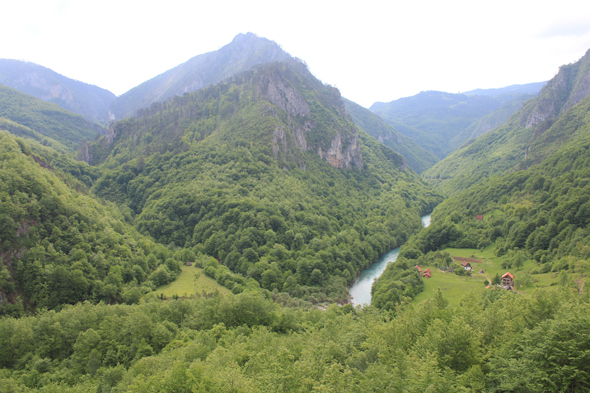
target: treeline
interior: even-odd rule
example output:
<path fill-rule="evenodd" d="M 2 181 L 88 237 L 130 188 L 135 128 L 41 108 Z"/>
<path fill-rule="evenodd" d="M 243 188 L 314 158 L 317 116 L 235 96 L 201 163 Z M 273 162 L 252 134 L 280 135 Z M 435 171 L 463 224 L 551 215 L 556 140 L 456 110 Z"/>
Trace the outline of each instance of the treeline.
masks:
<path fill-rule="evenodd" d="M 59 312 L 43 311 L 34 316 L 0 319 L 0 388 L 6 392 L 51 391 L 70 392 L 97 392 L 225 391 L 244 392 L 276 391 L 303 392 L 315 390 L 353 392 L 403 391 L 408 392 L 559 391 L 584 392 L 590 387 L 588 353 L 590 349 L 590 306 L 587 297 L 562 286 L 524 296 L 503 291 L 487 291 L 482 295 L 469 292 L 455 309 L 448 308 L 440 291 L 418 307 L 397 307 L 395 316 L 379 313 L 372 307 L 360 309 L 332 306 L 325 311 L 283 308 L 259 293 L 248 291 L 237 296 L 204 298 L 163 302 L 157 299 L 138 305 L 92 305 L 88 303 L 68 306 Z"/>

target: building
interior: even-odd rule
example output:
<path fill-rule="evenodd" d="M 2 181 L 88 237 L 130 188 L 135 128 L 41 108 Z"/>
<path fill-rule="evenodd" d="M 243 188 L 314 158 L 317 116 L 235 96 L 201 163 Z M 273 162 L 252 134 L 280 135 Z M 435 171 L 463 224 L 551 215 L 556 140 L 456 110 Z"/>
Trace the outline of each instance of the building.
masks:
<path fill-rule="evenodd" d="M 507 289 L 511 288 L 514 286 L 513 279 L 514 281 L 514 277 L 509 271 L 502 276 L 502 287 L 506 288 Z"/>
<path fill-rule="evenodd" d="M 417 268 L 418 272 L 420 272 L 421 274 L 422 271 L 420 266 L 418 265 L 416 265 L 415 268 Z"/>
<path fill-rule="evenodd" d="M 476 220 L 479 221 L 483 221 L 484 218 L 483 215 L 476 215 Z"/>
<path fill-rule="evenodd" d="M 469 262 L 462 262 L 461 265 L 464 269 L 464 270 L 469 271 L 473 270 L 472 269 L 472 267 Z"/>
<path fill-rule="evenodd" d="M 431 276 L 431 271 L 430 269 L 426 269 L 423 274 L 422 276 L 428 278 L 432 277 Z"/>

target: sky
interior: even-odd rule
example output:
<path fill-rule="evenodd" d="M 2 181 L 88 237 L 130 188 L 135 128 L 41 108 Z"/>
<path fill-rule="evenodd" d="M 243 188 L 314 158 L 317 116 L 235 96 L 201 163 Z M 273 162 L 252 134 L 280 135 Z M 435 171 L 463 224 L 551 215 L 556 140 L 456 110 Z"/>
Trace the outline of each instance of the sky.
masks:
<path fill-rule="evenodd" d="M 305 61 L 314 75 L 324 82 L 339 88 L 343 96 L 367 108 L 376 101 L 387 102 L 429 89 L 455 93 L 481 88 L 492 88 L 549 80 L 557 73 L 559 66 L 577 61 L 590 47 L 590 0 L 531 1 L 385 1 L 259 1 L 151 1 L 101 0 L 55 1 L 5 0 L 0 3 L 0 12 L 3 16 L 0 26 L 0 58 L 26 60 L 49 68 L 67 77 L 101 87 L 119 95 L 147 80 L 197 55 L 216 50 L 227 44 L 239 33 L 251 32 L 276 42 L 288 53 Z"/>

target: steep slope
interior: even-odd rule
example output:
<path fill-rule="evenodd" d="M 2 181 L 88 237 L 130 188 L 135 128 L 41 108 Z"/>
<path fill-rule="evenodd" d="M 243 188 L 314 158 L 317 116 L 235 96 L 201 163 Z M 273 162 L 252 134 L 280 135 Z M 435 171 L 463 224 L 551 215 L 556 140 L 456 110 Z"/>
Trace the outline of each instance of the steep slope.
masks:
<path fill-rule="evenodd" d="M 291 57 L 274 42 L 250 33 L 245 34 L 238 34 L 231 43 L 216 51 L 195 56 L 186 62 L 147 81 L 125 93 L 112 102 L 109 108 L 118 120 L 135 114 L 137 110 L 148 107 L 155 102 L 162 102 L 174 96 L 197 90 L 219 82 L 230 76 L 249 69 L 254 65 L 283 60 Z"/>
<path fill-rule="evenodd" d="M 0 132 L 0 315 L 11 314 L 18 316 L 24 308 L 30 311 L 39 308 L 58 308 L 62 305 L 83 301 L 100 302 L 137 302 L 142 294 L 151 291 L 155 286 L 148 276 L 157 266 L 164 263 L 169 254 L 166 248 L 141 235 L 127 223 L 118 209 L 85 194 L 86 187 L 98 174 L 96 169 L 80 162 L 76 162 L 34 142 L 30 144 L 5 132 Z M 170 267 L 179 270 L 178 262 L 174 261 Z"/>
<path fill-rule="evenodd" d="M 218 84 L 139 111 L 138 116 L 119 121 L 103 139 L 89 144 L 83 149 L 92 162 L 101 163 L 104 173 L 92 190 L 100 196 L 128 205 L 135 215 L 135 223 L 142 232 L 165 244 L 191 247 L 216 258 L 230 270 L 257 281 L 266 289 L 289 292 L 293 296 L 309 299 L 346 299 L 346 287 L 361 270 L 385 251 L 399 244 L 420 227 L 419 214 L 431 210 L 441 199 L 412 172 L 404 169 L 404 158 L 358 129 L 347 115 L 339 91 L 316 80 L 301 62 L 291 61 L 261 65 Z M 239 291 L 240 283 L 230 289 Z"/>
<path fill-rule="evenodd" d="M 508 122 L 497 129 L 480 137 L 472 144 L 454 153 L 424 173 L 424 177 L 448 194 L 459 192 L 482 178 L 505 173 L 514 170 L 525 169 L 540 162 L 558 149 L 562 145 L 577 135 L 582 125 L 586 124 L 590 102 L 588 98 L 579 98 L 590 93 L 590 51 L 576 63 L 561 67 L 559 73 L 547 83 L 537 97 L 527 102 L 520 111 L 513 115 Z"/>
<path fill-rule="evenodd" d="M 72 150 L 76 149 L 85 141 L 94 139 L 96 135 L 104 130 L 99 126 L 91 123 L 80 116 L 63 109 L 55 104 L 46 102 L 8 87 L 0 86 L 0 117 L 4 118 L 28 128 L 42 135 L 57 141 Z"/>
<path fill-rule="evenodd" d="M 473 123 L 482 117 L 499 108 L 502 104 L 493 97 L 481 96 L 471 96 L 433 91 L 426 91 L 412 97 L 403 98 L 387 103 L 376 103 L 371 106 L 371 110 L 388 122 L 405 135 L 411 138 L 441 159 L 466 141 L 459 141 L 451 142 L 454 138 Z M 412 128 L 400 127 L 401 124 Z"/>
<path fill-rule="evenodd" d="M 524 103 L 535 96 L 534 94 L 519 94 L 512 100 L 508 102 L 498 109 L 483 117 L 473 123 L 466 129 L 451 140 L 453 144 L 457 141 L 462 141 L 466 144 L 472 143 L 478 137 L 506 123 L 513 114 L 517 112 L 523 107 Z"/>
<path fill-rule="evenodd" d="M 42 100 L 56 104 L 65 109 L 82 116 L 88 121 L 105 124 L 110 120 L 108 114 L 108 106 L 116 97 L 113 93 L 104 89 L 68 78 L 42 66 L 33 63 L 16 60 L 0 59 L 0 84 L 13 88 L 21 92 L 35 97 Z"/>
<path fill-rule="evenodd" d="M 428 91 L 422 92 L 415 96 L 403 98 L 387 103 L 378 102 L 372 105 L 370 109 L 392 125 L 403 134 L 410 137 L 423 147 L 432 152 L 441 159 L 462 145 L 470 139 L 489 130 L 489 126 L 496 126 L 501 121 L 506 119 L 513 113 L 519 109 L 518 103 L 530 98 L 530 92 L 538 91 L 543 83 L 534 83 L 523 85 L 515 85 L 498 89 L 480 89 L 460 94 L 454 94 L 435 91 Z M 492 116 L 484 120 L 487 115 Z"/>
<path fill-rule="evenodd" d="M 352 119 L 357 126 L 379 141 L 403 156 L 410 168 L 419 174 L 436 163 L 438 160 L 433 154 L 423 148 L 410 138 L 402 134 L 374 113 L 349 100 L 344 99 L 345 106 Z"/>

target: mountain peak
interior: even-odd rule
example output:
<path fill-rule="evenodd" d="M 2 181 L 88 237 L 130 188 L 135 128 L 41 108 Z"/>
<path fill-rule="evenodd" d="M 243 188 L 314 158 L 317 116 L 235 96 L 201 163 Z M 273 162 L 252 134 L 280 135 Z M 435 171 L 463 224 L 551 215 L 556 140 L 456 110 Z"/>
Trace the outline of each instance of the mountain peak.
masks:
<path fill-rule="evenodd" d="M 181 64 L 139 85 L 117 98 L 110 106 L 110 110 L 118 119 L 132 116 L 140 109 L 145 108 L 156 102 L 163 102 L 171 97 L 195 91 L 214 84 L 243 71 L 249 70 L 255 65 L 284 60 L 291 58 L 289 54 L 282 50 L 277 43 L 252 33 L 240 33 L 228 44 L 218 50 L 196 56 Z"/>

